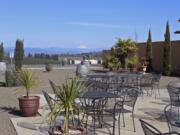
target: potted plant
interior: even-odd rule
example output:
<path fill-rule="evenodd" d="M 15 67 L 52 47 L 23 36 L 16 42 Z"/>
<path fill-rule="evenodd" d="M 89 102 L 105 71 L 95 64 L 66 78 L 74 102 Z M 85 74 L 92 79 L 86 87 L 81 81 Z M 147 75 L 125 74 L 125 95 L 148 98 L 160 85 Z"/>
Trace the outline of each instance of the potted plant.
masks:
<path fill-rule="evenodd" d="M 142 58 L 141 59 L 141 71 L 143 71 L 145 73 L 147 69 L 147 65 L 148 63 L 146 58 L 144 57 Z"/>
<path fill-rule="evenodd" d="M 37 114 L 39 106 L 39 98 L 40 100 L 39 96 L 29 96 L 29 93 L 32 88 L 37 85 L 38 80 L 34 73 L 34 72 L 31 71 L 26 69 L 22 69 L 24 70 L 21 70 L 19 76 L 19 80 L 22 86 L 22 89 L 18 89 L 18 91 L 24 89 L 26 90 L 26 95 L 24 96 L 22 96 L 18 98 L 19 102 L 20 112 L 21 110 L 22 115 L 26 117 L 35 116 Z"/>
<path fill-rule="evenodd" d="M 134 55 L 130 57 L 129 61 L 129 65 L 130 71 L 135 72 L 137 71 L 138 57 L 135 55 Z"/>
<path fill-rule="evenodd" d="M 109 69 L 111 71 L 117 71 L 119 68 L 121 64 L 119 60 L 116 56 L 110 56 L 106 57 L 106 62 L 104 63 L 105 67 Z"/>
<path fill-rule="evenodd" d="M 62 85 L 58 86 L 57 96 L 59 99 L 59 100 L 55 102 L 53 110 L 52 110 L 48 116 L 48 121 L 51 126 L 53 122 L 54 122 L 57 116 L 62 112 L 63 112 L 64 116 L 64 120 L 63 124 L 59 125 L 56 126 L 50 129 L 49 134 L 52 135 L 85 135 L 86 133 L 86 132 L 85 128 L 82 127 L 75 124 L 75 112 L 79 110 L 78 108 L 79 108 L 75 101 L 76 99 L 80 97 L 84 89 L 84 82 L 76 78 L 74 78 L 70 80 L 66 80 L 66 82 L 61 84 Z"/>

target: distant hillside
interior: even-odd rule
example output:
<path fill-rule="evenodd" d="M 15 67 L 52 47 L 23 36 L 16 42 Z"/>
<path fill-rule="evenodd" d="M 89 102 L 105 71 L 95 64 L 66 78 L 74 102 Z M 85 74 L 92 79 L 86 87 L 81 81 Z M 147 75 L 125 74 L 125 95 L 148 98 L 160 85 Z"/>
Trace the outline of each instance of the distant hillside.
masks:
<path fill-rule="evenodd" d="M 25 54 L 32 53 L 32 54 L 37 53 L 41 53 L 56 54 L 78 54 L 82 53 L 95 52 L 100 52 L 104 49 L 100 48 L 89 49 L 73 48 L 25 48 Z M 4 51 L 9 52 L 14 52 L 14 48 L 12 47 L 8 47 L 4 49 L 6 50 Z"/>

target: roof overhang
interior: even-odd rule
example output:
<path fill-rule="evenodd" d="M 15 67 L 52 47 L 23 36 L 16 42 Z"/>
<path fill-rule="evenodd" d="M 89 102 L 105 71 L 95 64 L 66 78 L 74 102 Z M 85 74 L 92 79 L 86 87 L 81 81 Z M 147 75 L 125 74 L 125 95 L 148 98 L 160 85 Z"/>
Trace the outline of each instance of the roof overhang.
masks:
<path fill-rule="evenodd" d="M 180 34 L 180 31 L 176 31 L 173 33 L 177 34 Z"/>

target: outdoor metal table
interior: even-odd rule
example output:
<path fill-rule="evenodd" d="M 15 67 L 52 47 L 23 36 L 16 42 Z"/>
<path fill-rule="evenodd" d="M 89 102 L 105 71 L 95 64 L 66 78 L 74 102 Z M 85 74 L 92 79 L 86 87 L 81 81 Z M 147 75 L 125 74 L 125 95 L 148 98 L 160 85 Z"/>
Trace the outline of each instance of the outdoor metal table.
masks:
<path fill-rule="evenodd" d="M 104 98 L 119 98 L 121 97 L 116 94 L 110 93 L 111 92 L 99 91 L 89 91 L 85 93 L 80 97 L 83 98 L 88 99 L 92 99 L 93 101 L 92 100 L 93 106 L 94 108 L 95 106 L 95 100 L 99 99 L 97 100 Z M 95 109 L 93 112 L 93 118 L 94 116 L 93 121 L 93 129 L 94 127 L 93 131 L 94 135 L 97 134 L 95 132 L 96 128 L 95 123 Z"/>

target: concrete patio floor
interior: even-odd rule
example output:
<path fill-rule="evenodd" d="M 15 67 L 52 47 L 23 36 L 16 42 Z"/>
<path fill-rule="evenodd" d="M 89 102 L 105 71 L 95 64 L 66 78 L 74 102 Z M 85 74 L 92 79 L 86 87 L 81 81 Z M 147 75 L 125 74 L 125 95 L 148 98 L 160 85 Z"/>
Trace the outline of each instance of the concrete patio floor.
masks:
<path fill-rule="evenodd" d="M 126 125 L 124 128 L 122 125 L 121 130 L 121 134 L 124 135 L 143 135 L 143 132 L 140 124 L 139 119 L 140 118 L 148 122 L 163 132 L 168 132 L 168 127 L 165 119 L 163 110 L 165 106 L 165 105 L 169 104 L 169 97 L 166 89 L 161 89 L 160 92 L 161 95 L 159 96 L 155 99 L 154 94 L 152 97 L 146 96 L 143 97 L 145 98 L 140 97 L 139 96 L 135 106 L 135 113 L 134 111 L 135 120 L 136 132 L 133 131 L 133 127 L 132 118 L 130 114 L 125 114 L 125 121 Z M 42 133 L 32 130 L 23 128 L 19 126 L 17 126 L 17 122 L 22 122 L 37 123 L 37 121 L 42 121 L 48 112 L 43 109 L 39 109 L 39 113 L 42 114 L 42 117 L 38 117 L 24 118 L 23 117 L 17 118 L 11 118 L 11 120 L 13 124 L 18 135 L 41 135 Z M 99 135 L 102 135 L 109 134 L 108 130 L 105 128 L 98 128 L 96 133 Z M 43 106 L 47 103 L 46 102 L 43 96 L 41 94 L 41 106 Z M 118 129 L 116 124 L 116 134 L 118 134 Z M 112 130 L 112 128 L 109 129 Z"/>

